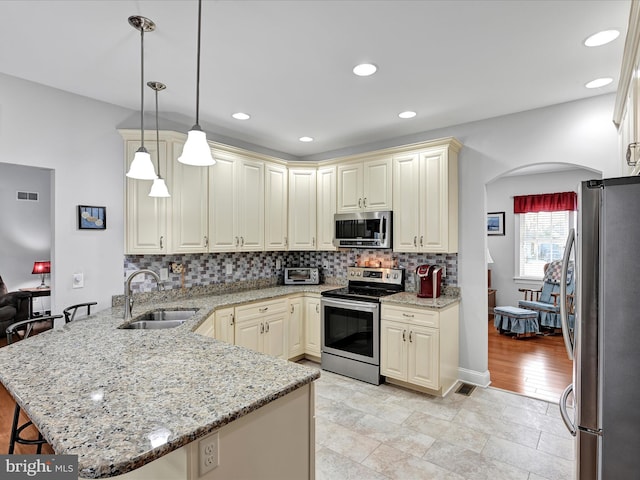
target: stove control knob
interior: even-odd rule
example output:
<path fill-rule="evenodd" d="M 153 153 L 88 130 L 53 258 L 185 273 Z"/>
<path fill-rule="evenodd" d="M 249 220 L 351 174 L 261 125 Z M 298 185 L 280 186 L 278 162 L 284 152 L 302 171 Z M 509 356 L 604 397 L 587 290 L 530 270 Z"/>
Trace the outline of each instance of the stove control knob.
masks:
<path fill-rule="evenodd" d="M 399 278 L 398 277 L 398 275 L 396 272 L 393 277 L 395 279 Z"/>
<path fill-rule="evenodd" d="M 357 276 L 361 276 L 361 272 L 359 270 L 357 273 Z"/>
<path fill-rule="evenodd" d="M 390 278 L 390 274 L 388 272 L 386 275 L 386 278 Z"/>
<path fill-rule="evenodd" d="M 355 276 L 355 272 L 353 271 L 351 271 L 351 276 Z"/>

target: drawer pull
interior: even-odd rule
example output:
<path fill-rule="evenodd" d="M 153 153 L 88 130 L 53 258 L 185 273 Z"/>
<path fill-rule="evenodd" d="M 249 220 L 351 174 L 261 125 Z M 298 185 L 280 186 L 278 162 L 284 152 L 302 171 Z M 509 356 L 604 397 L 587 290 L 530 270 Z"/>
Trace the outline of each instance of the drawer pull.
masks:
<path fill-rule="evenodd" d="M 262 307 L 264 308 L 259 308 L 259 312 L 262 313 L 266 312 L 267 311 L 269 307 Z"/>
<path fill-rule="evenodd" d="M 410 318 L 414 318 L 414 314 L 403 313 L 403 316 L 406 317 Z"/>

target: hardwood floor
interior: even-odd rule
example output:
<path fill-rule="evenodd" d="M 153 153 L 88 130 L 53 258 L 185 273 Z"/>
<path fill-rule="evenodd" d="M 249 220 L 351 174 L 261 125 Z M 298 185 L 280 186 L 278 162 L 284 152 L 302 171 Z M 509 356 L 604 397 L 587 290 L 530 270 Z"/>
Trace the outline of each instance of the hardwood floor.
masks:
<path fill-rule="evenodd" d="M 488 321 L 488 366 L 491 377 L 491 386 L 551 402 L 557 403 L 564 388 L 572 382 L 572 362 L 568 359 L 561 334 L 546 336 L 534 336 L 520 339 L 516 339 L 509 335 L 499 334 L 493 325 L 493 321 Z"/>

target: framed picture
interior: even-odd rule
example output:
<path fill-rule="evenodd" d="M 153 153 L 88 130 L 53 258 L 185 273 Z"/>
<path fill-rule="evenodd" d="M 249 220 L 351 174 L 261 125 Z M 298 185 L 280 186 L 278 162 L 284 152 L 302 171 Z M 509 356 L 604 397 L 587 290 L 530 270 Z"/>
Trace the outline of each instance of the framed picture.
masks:
<path fill-rule="evenodd" d="M 505 235 L 505 225 L 504 227 L 505 219 L 505 212 L 488 212 L 487 215 L 487 235 Z"/>
<path fill-rule="evenodd" d="M 102 230 L 106 229 L 106 207 L 78 205 L 78 229 L 85 229 Z"/>

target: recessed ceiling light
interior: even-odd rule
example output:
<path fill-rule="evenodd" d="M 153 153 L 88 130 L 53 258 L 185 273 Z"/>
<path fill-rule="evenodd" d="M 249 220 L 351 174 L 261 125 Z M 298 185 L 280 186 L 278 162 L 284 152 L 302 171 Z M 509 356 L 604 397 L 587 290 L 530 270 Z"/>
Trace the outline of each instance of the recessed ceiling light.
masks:
<path fill-rule="evenodd" d="M 620 34 L 620 32 L 616 30 L 606 30 L 594 34 L 590 36 L 585 40 L 584 45 L 588 47 L 592 47 L 604 45 L 616 39 Z"/>
<path fill-rule="evenodd" d="M 299 141 L 304 142 L 312 142 L 314 139 L 312 137 L 304 136 L 299 138 Z"/>
<path fill-rule="evenodd" d="M 417 114 L 416 112 L 412 111 L 404 111 L 398 114 L 398 115 L 400 118 L 407 119 L 415 117 Z"/>
<path fill-rule="evenodd" d="M 365 63 L 357 65 L 353 68 L 353 73 L 358 76 L 369 76 L 374 74 L 377 70 L 377 66 L 373 64 Z"/>
<path fill-rule="evenodd" d="M 238 112 L 233 114 L 232 113 L 232 117 L 238 120 L 247 120 L 251 118 L 250 115 L 247 114 L 242 112 Z"/>
<path fill-rule="evenodd" d="M 613 79 L 609 77 L 605 77 L 603 78 L 599 78 L 591 81 L 586 84 L 585 85 L 586 88 L 591 88 L 589 89 L 598 88 L 611 84 L 613 81 Z"/>

